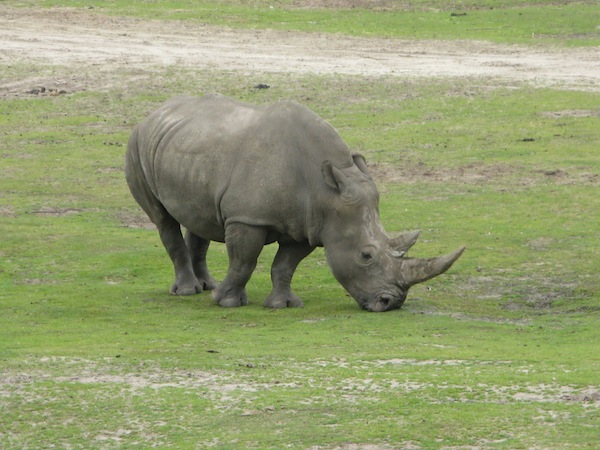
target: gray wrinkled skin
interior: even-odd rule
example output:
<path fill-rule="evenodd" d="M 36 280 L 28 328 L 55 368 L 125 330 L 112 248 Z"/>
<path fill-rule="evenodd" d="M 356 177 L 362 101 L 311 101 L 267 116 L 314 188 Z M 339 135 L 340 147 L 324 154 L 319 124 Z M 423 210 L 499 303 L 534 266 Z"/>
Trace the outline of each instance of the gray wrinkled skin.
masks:
<path fill-rule="evenodd" d="M 134 129 L 128 145 L 125 168 L 126 178 L 133 196 L 158 228 L 161 240 L 173 262 L 175 273 L 171 294 L 188 295 L 213 289 L 213 297 L 222 307 L 244 306 L 248 301 L 245 289 L 263 246 L 277 241 L 280 245 L 271 270 L 273 288 L 264 305 L 270 307 L 303 306 L 302 302 L 291 290 L 291 279 L 298 264 L 317 246 L 323 246 L 333 274 L 363 309 L 379 312 L 399 308 L 405 300 L 409 287 L 438 275 L 448 269 L 465 248 L 443 257 L 427 259 L 405 258 L 404 254 L 416 242 L 418 231 L 391 239 L 381 225 L 378 209 L 379 195 L 362 156 L 352 154 L 337 133 L 329 124 L 301 105 L 286 100 L 264 108 L 239 102 L 217 95 L 209 95 L 202 98 L 182 97 L 171 99 Z M 224 280 L 218 285 L 207 270 L 206 255 L 210 241 L 226 242 L 230 266 Z M 185 239 L 181 232 L 181 225 L 186 229 Z"/>

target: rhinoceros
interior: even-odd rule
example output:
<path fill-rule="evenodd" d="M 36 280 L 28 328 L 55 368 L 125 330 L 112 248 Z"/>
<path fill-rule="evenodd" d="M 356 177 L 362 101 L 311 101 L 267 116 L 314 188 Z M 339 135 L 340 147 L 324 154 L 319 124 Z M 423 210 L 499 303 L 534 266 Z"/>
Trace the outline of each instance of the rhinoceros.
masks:
<path fill-rule="evenodd" d="M 212 298 L 222 307 L 235 307 L 247 304 L 246 286 L 257 263 L 257 259 L 264 245 L 276 242 L 280 245 L 271 268 L 272 290 L 264 302 L 265 306 L 275 308 L 303 306 L 303 301 L 290 290 L 292 277 L 299 263 L 317 247 L 323 247 L 333 275 L 364 310 L 379 312 L 397 309 L 405 302 L 408 288 L 445 272 L 462 254 L 464 247 L 445 256 L 425 259 L 409 258 L 404 255 L 417 239 L 419 232 L 409 232 L 393 238 L 386 233 L 380 221 L 378 191 L 362 155 L 352 153 L 333 127 L 309 109 L 293 101 L 281 101 L 269 106 L 255 106 L 215 94 L 200 97 L 177 97 L 168 101 L 134 128 L 128 144 L 125 167 L 126 179 L 133 196 L 155 225 L 174 266 L 175 276 L 170 292 L 177 295 L 189 295 L 212 289 Z M 210 241 L 225 242 L 229 260 L 228 272 L 219 285 L 207 270 L 206 256 Z M 184 239 L 181 226 L 186 230 Z"/>

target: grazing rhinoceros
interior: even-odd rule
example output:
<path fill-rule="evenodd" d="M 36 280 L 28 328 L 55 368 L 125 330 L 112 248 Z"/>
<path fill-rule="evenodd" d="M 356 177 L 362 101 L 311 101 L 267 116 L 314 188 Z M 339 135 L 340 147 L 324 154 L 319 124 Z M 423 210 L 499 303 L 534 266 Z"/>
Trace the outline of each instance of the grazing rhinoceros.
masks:
<path fill-rule="evenodd" d="M 404 253 L 416 242 L 418 231 L 390 238 L 381 226 L 378 208 L 379 195 L 362 156 L 352 154 L 334 129 L 310 110 L 294 102 L 284 101 L 265 107 L 246 104 L 217 95 L 208 95 L 202 98 L 178 97 L 170 100 L 134 129 L 128 145 L 125 170 L 128 184 L 134 197 L 157 227 L 162 241 L 174 265 L 175 281 L 170 290 L 172 294 L 187 295 L 213 289 L 213 299 L 225 307 L 243 306 L 248 302 L 245 288 L 263 246 L 277 241 L 280 245 L 271 269 L 273 288 L 264 305 L 270 307 L 303 306 L 302 302 L 291 290 L 291 280 L 297 265 L 318 246 L 324 247 L 328 263 L 335 277 L 365 310 L 380 312 L 400 308 L 411 286 L 442 274 L 460 257 L 464 248 L 442 257 L 427 259 L 405 258 Z M 225 242 L 229 258 L 228 273 L 218 286 L 206 267 L 206 254 L 210 241 Z M 187 229 L 184 241 L 180 225 Z"/>

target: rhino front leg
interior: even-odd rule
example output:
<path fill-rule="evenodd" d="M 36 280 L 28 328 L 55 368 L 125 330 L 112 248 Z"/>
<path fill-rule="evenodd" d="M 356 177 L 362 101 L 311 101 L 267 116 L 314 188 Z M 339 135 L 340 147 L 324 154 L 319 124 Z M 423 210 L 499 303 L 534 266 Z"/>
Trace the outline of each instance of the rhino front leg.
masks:
<path fill-rule="evenodd" d="M 291 291 L 291 283 L 293 275 L 300 261 L 310 254 L 315 249 L 307 243 L 280 243 L 279 249 L 275 257 L 271 270 L 271 276 L 273 288 L 271 293 L 264 302 L 265 307 L 277 308 L 292 307 L 300 307 L 304 306 L 303 301 Z"/>
<path fill-rule="evenodd" d="M 222 283 L 213 290 L 212 297 L 220 306 L 227 307 L 236 307 L 246 305 L 248 300 L 245 287 L 253 272 L 256 266 L 258 257 L 266 241 L 267 231 L 265 228 L 246 225 L 239 223 L 234 223 L 226 225 L 225 236 L 225 241 L 229 258 L 229 263 L 228 272 Z"/>
<path fill-rule="evenodd" d="M 185 240 L 188 248 L 192 266 L 196 278 L 204 290 L 212 290 L 218 286 L 216 282 L 208 271 L 206 260 L 206 255 L 210 244 L 209 240 L 200 237 L 187 230 L 186 233 Z"/>

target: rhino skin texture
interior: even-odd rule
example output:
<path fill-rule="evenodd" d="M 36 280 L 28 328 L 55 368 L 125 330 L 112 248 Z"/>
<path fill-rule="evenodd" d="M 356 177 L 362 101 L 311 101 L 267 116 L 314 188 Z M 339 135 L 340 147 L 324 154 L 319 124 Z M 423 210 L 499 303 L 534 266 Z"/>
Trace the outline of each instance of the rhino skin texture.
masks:
<path fill-rule="evenodd" d="M 379 195 L 362 156 L 353 155 L 333 127 L 308 109 L 294 102 L 284 101 L 264 107 L 239 102 L 217 94 L 200 97 L 177 97 L 170 100 L 134 128 L 128 144 L 125 166 L 126 178 L 133 196 L 158 229 L 161 240 L 174 264 L 175 280 L 169 292 L 178 295 L 189 295 L 211 289 L 214 301 L 225 307 L 243 306 L 248 302 L 245 288 L 264 245 L 278 241 L 279 245 L 271 270 L 272 290 L 264 305 L 273 308 L 304 306 L 291 289 L 291 279 L 298 264 L 318 246 L 323 246 L 331 272 L 364 310 L 379 312 L 398 308 L 405 302 L 408 287 L 444 273 L 462 253 L 465 247 L 445 256 L 427 259 L 407 258 L 404 253 L 416 242 L 419 232 L 410 232 L 391 239 L 381 225 L 378 208 Z M 207 269 L 206 256 L 210 241 L 225 242 L 230 264 L 225 279 L 218 285 Z M 186 229 L 185 239 L 180 226 Z"/>

